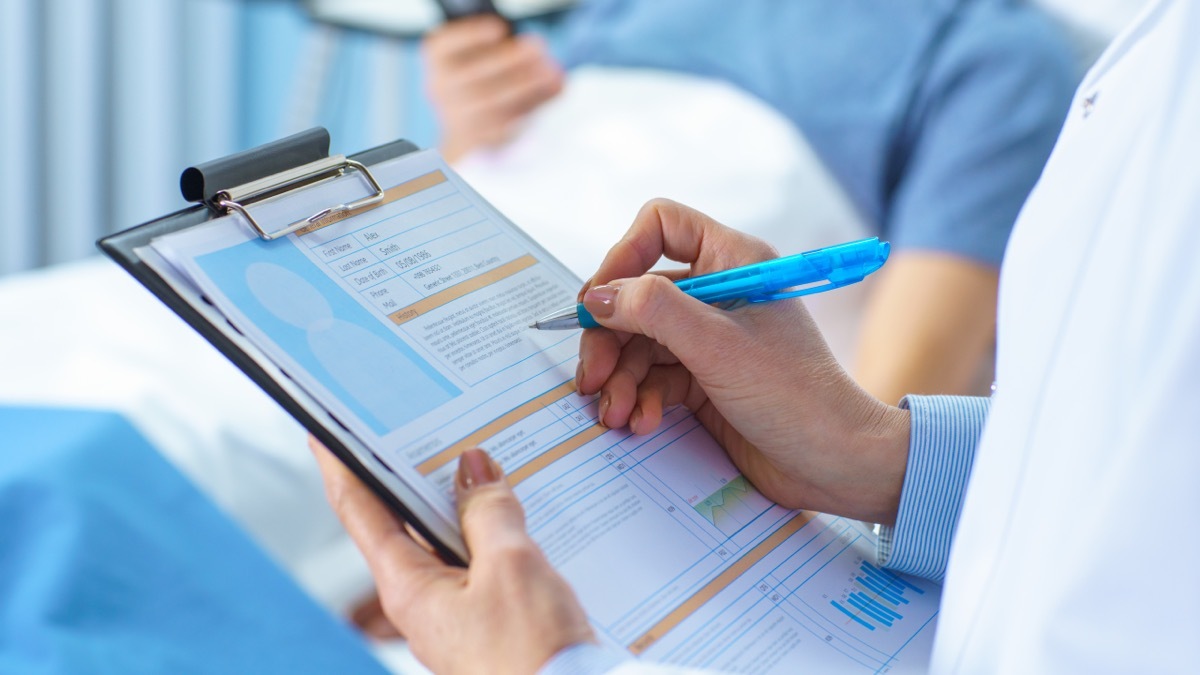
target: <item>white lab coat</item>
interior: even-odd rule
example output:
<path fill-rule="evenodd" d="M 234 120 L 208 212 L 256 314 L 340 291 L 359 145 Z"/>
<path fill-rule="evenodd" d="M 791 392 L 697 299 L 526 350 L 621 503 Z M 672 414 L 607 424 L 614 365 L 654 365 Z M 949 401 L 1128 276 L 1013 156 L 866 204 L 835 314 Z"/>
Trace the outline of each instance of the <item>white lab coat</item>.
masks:
<path fill-rule="evenodd" d="M 933 672 L 1096 673 L 1198 672 L 1195 650 L 1200 639 L 1200 576 L 1192 566 L 1200 557 L 1200 539 L 1191 528 L 1200 509 L 1200 190 L 1200 0 L 1156 1 L 1106 52 L 1082 84 L 1057 147 L 1012 236 L 1001 277 L 996 394 L 974 467 L 950 560 L 932 665 Z M 627 664 L 615 673 L 641 672 L 645 664 Z"/>
<path fill-rule="evenodd" d="M 1200 579 L 1191 566 L 1200 556 L 1200 542 L 1192 528 L 1200 503 L 1200 160 L 1200 0 L 1165 0 L 1152 4 L 1108 50 L 1083 81 L 1060 140 L 1012 235 L 1002 272 L 998 324 L 997 387 L 952 549 L 934 651 L 933 672 L 1198 672 L 1194 651 L 1200 638 Z"/>

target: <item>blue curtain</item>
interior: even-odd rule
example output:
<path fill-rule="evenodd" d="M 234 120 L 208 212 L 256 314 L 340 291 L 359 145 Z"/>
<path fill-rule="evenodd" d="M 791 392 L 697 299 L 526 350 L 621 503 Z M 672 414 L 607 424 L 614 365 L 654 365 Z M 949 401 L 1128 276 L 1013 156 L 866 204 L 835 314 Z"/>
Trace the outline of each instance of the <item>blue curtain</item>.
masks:
<path fill-rule="evenodd" d="M 299 2 L 284 0 L 2 0 L 0 8 L 0 198 L 0 275 L 94 254 L 94 239 L 183 207 L 176 182 L 182 168 L 319 124 L 331 130 L 334 152 L 351 152 L 403 136 L 426 146 L 436 137 L 431 116 L 423 101 L 417 47 L 411 42 L 311 23 Z"/>

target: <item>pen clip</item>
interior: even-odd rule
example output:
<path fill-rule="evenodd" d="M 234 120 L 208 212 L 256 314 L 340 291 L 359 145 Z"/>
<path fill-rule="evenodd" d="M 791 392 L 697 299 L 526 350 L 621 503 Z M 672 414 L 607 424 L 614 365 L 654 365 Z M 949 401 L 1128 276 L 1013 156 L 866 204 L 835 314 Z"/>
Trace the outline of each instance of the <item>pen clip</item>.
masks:
<path fill-rule="evenodd" d="M 843 278 L 836 281 L 830 280 L 824 280 L 820 283 L 815 282 L 802 288 L 794 290 L 787 290 L 757 295 L 746 300 L 751 303 L 757 303 L 781 300 L 813 294 L 835 289 L 852 284 L 863 279 L 863 277 Z"/>
<path fill-rule="evenodd" d="M 879 242 L 877 237 L 819 250 L 811 253 L 820 254 L 825 260 L 821 267 L 828 270 L 827 275 L 824 279 L 776 291 L 756 294 L 748 298 L 749 302 L 765 302 L 798 297 L 822 292 L 847 286 L 861 281 L 884 264 L 890 254 L 890 244 L 886 242 Z"/>

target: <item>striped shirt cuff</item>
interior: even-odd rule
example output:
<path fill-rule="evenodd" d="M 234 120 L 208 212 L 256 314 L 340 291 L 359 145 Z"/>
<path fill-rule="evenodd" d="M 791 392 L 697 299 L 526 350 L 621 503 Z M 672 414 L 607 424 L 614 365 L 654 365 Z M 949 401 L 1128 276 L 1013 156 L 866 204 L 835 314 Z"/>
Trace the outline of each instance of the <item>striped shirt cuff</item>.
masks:
<path fill-rule="evenodd" d="M 951 543 L 960 512 L 975 453 L 989 409 L 990 399 L 979 397 L 941 396 L 907 396 L 900 404 L 911 411 L 910 447 L 896 525 L 881 528 L 878 550 L 879 563 L 889 569 L 939 581 L 944 577 Z"/>

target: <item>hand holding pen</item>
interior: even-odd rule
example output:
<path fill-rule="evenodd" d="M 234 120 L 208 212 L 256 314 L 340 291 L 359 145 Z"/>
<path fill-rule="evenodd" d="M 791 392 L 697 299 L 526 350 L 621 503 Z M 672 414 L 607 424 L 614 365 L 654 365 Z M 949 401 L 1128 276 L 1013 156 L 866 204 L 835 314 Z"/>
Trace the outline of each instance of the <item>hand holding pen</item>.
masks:
<path fill-rule="evenodd" d="M 629 234 L 605 259 L 595 278 L 612 282 L 588 289 L 583 303 L 608 330 L 583 330 L 578 385 L 582 393 L 601 391 L 601 418 L 611 427 L 628 424 L 642 434 L 657 426 L 662 405 L 688 405 L 758 490 L 783 505 L 836 513 L 871 522 L 894 523 L 908 448 L 907 413 L 872 400 L 838 367 L 801 303 L 780 302 L 726 312 L 683 295 L 665 276 L 643 275 L 664 252 L 701 274 L 731 269 L 777 257 L 766 243 L 729 229 L 686 207 L 658 200 L 642 210 Z M 390 511 L 327 451 L 314 446 L 333 505 L 377 572 L 382 605 L 429 666 L 438 672 L 476 668 L 482 663 L 531 672 L 565 647 L 595 640 L 581 605 L 527 533 L 521 505 L 494 462 L 478 449 L 464 452 L 454 481 L 472 559 L 467 569 L 449 567 L 411 540 Z M 521 602 L 511 603 L 513 588 L 521 590 Z"/>
<path fill-rule="evenodd" d="M 893 523 L 908 449 L 908 412 L 883 404 L 858 387 L 836 360 L 801 302 L 754 303 L 732 312 L 694 301 L 663 276 L 645 274 L 662 255 L 690 265 L 694 274 L 720 272 L 776 258 L 775 252 L 761 240 L 727 228 L 698 212 L 673 202 L 658 200 L 641 209 L 629 233 L 608 253 L 594 279 L 611 282 L 588 288 L 582 299 L 586 309 L 606 330 L 584 330 L 581 338 L 577 388 L 584 395 L 599 393 L 600 422 L 612 428 L 627 426 L 636 434 L 649 434 L 660 426 L 664 409 L 681 404 L 692 410 L 743 473 L 765 495 L 784 506 L 838 513 L 873 522 Z"/>

